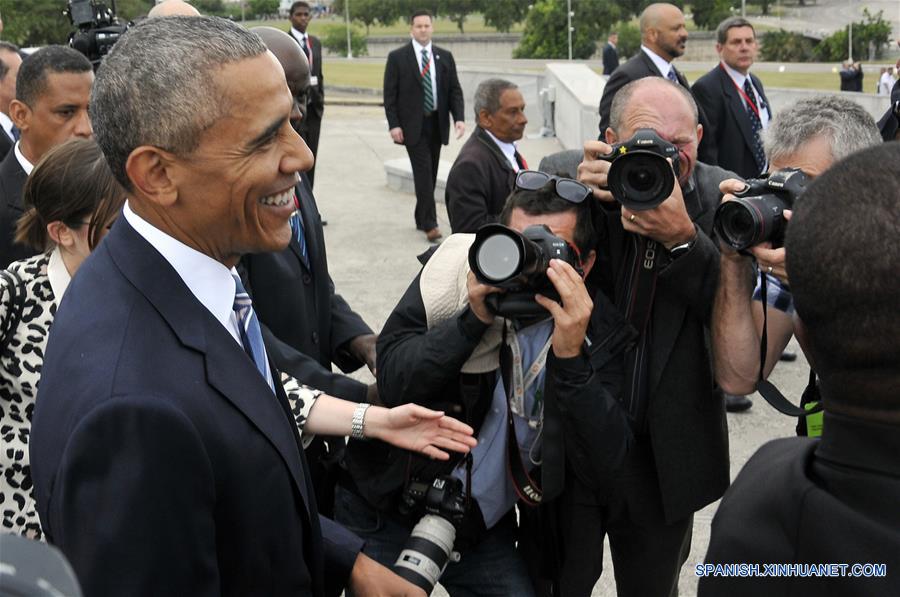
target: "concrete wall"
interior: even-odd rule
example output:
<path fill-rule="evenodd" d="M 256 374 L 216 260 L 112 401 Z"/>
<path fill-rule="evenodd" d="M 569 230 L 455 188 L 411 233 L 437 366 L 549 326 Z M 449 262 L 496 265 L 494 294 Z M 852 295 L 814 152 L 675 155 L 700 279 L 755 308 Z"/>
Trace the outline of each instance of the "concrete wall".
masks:
<path fill-rule="evenodd" d="M 599 118 L 598 108 L 605 84 L 605 78 L 583 64 L 569 63 L 551 63 L 546 66 L 545 86 L 553 86 L 555 90 L 554 127 L 557 138 L 566 149 L 579 149 L 587 139 L 596 139 L 598 134 Z"/>
<path fill-rule="evenodd" d="M 501 78 L 516 84 L 523 95 L 526 104 L 525 113 L 530 122 L 526 129 L 528 133 L 535 132 L 540 129 L 542 120 L 539 98 L 539 92 L 543 85 L 546 73 L 539 71 L 533 72 L 471 67 L 458 67 L 458 75 L 465 99 L 465 120 L 470 126 L 474 126 L 474 96 L 476 88 L 481 81 L 491 78 Z"/>

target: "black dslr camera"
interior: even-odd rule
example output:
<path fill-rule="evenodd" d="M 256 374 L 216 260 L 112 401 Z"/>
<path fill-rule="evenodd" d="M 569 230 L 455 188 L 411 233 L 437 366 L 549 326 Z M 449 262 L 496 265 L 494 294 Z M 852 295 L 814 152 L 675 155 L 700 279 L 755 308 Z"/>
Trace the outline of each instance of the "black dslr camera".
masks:
<path fill-rule="evenodd" d="M 655 208 L 672 194 L 679 172 L 679 151 L 677 147 L 661 138 L 653 129 L 638 129 L 634 136 L 624 142 L 613 145 L 610 153 L 606 155 L 598 155 L 599 159 L 612 162 L 608 173 L 608 189 L 616 200 L 631 211 L 641 211 Z M 672 160 L 670 167 L 667 157 Z"/>
<path fill-rule="evenodd" d="M 783 217 L 784 209 L 791 209 L 798 197 L 802 194 L 809 182 L 809 178 L 798 168 L 787 168 L 770 174 L 767 178 L 749 180 L 747 189 L 734 195 L 738 198 L 720 204 L 715 214 L 714 229 L 721 240 L 738 251 L 743 251 L 751 247 L 767 241 L 772 243 L 773 249 L 783 245 L 787 221 Z"/>
<path fill-rule="evenodd" d="M 475 239 L 469 251 L 469 264 L 477 279 L 484 284 L 506 289 L 506 293 L 489 295 L 486 299 L 486 305 L 495 314 L 513 319 L 525 319 L 546 315 L 546 311 L 533 298 L 536 292 L 559 301 L 558 295 L 546 274 L 551 259 L 559 259 L 569 263 L 581 274 L 580 259 L 567 241 L 553 234 L 546 225 L 529 226 L 522 233 L 500 224 L 486 224 L 477 231 Z"/>
<path fill-rule="evenodd" d="M 121 24 L 116 15 L 115 0 L 111 0 L 111 8 L 99 0 L 69 0 L 65 13 L 76 30 L 69 35 L 69 46 L 83 54 L 90 60 L 95 70 L 112 47 L 127 30 L 129 24 Z"/>
<path fill-rule="evenodd" d="M 411 481 L 402 494 L 400 512 L 405 516 L 422 516 L 413 529 L 392 569 L 397 574 L 430 594 L 450 560 L 459 561 L 459 553 L 452 550 L 456 535 L 456 526 L 462 522 L 466 512 L 466 500 L 461 479 L 449 476 L 439 476 L 429 483 L 417 480 Z"/>

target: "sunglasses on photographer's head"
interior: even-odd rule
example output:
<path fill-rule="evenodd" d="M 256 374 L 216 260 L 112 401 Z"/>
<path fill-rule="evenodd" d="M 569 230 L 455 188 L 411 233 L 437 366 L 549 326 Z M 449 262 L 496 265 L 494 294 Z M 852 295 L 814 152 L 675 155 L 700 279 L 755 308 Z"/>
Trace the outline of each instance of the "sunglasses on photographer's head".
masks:
<path fill-rule="evenodd" d="M 520 190 L 537 191 L 541 189 L 550 181 L 555 181 L 555 193 L 561 198 L 574 204 L 580 204 L 591 195 L 591 190 L 585 185 L 575 180 L 532 170 L 522 170 L 516 175 L 515 187 Z"/>

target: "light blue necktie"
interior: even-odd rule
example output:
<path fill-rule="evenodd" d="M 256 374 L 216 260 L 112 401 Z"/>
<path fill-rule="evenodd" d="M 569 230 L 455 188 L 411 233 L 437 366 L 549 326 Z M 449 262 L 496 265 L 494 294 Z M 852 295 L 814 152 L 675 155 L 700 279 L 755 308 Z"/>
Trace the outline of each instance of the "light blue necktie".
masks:
<path fill-rule="evenodd" d="M 668 70 L 667 78 L 671 81 L 677 84 L 679 84 L 679 82 L 677 76 L 676 76 L 674 67 L 670 67 L 669 72 Z"/>
<path fill-rule="evenodd" d="M 311 269 L 309 261 L 307 244 L 305 238 L 304 224 L 299 206 L 290 219 L 290 223 L 294 237 L 297 241 L 299 245 L 302 260 L 307 269 Z"/>
<path fill-rule="evenodd" d="M 233 275 L 235 282 L 236 290 L 233 308 L 237 317 L 241 340 L 245 351 L 250 356 L 259 372 L 266 380 L 270 388 L 274 391 L 274 387 L 272 379 L 268 372 L 266 353 L 260 326 L 252 306 L 252 302 L 241 281 L 239 276 Z"/>

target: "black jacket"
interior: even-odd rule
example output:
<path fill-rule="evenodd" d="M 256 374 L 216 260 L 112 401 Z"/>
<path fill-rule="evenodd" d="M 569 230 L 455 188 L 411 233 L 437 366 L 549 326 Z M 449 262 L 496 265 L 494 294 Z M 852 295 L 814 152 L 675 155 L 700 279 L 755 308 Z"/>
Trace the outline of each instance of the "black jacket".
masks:
<path fill-rule="evenodd" d="M 417 60 L 411 41 L 389 53 L 384 74 L 383 94 L 384 106 L 389 128 L 402 127 L 405 145 L 414 145 L 421 134 L 423 119 L 424 94 Z M 436 70 L 437 106 L 442 144 L 446 145 L 449 141 L 450 117 L 451 113 L 455 121 L 464 121 L 464 99 L 453 56 L 450 52 L 432 44 L 433 59 Z"/>
<path fill-rule="evenodd" d="M 616 48 L 608 42 L 603 49 L 602 55 L 603 67 L 603 75 L 610 75 L 619 67 L 619 56 Z"/>
<path fill-rule="evenodd" d="M 487 132 L 477 126 L 462 148 L 448 175 L 446 186 L 445 199 L 452 231 L 456 233 L 462 232 L 473 233 L 483 224 L 496 222 L 508 196 L 514 187 L 516 174 L 506 157 Z"/>
<path fill-rule="evenodd" d="M 29 247 L 14 243 L 14 239 L 17 223 L 24 211 L 22 196 L 27 176 L 15 155 L 14 151 L 10 150 L 0 164 L 0 269 L 5 269 L 11 262 L 33 256 L 38 252 Z M 1 130 L 0 135 L 6 135 Z"/>
<path fill-rule="evenodd" d="M 783 577 L 770 578 L 707 576 L 700 579 L 699 596 L 782 596 L 900 595 L 900 465 L 896 456 L 900 450 L 900 426 L 876 423 L 826 412 L 822 439 L 792 438 L 777 439 L 763 446 L 747 462 L 724 497 L 713 520 L 706 564 L 744 563 L 762 564 L 847 564 L 862 563 L 885 564 L 887 575 L 880 578 L 852 578 L 849 566 L 844 577 Z"/>
<path fill-rule="evenodd" d="M 692 91 L 698 106 L 702 107 L 708 121 L 704 128 L 703 141 L 716 159 L 706 162 L 735 172 L 744 178 L 755 178 L 761 174 L 761 168 L 757 163 L 753 154 L 752 126 L 747 110 L 742 102 L 742 98 L 729 74 L 719 64 L 694 83 Z M 772 113 L 761 82 L 752 72 L 750 76 L 753 85 L 761 96 L 771 119 Z"/>
<path fill-rule="evenodd" d="M 595 306 L 588 332 L 591 347 L 576 358 L 560 359 L 548 354 L 544 398 L 545 410 L 542 440 L 543 488 L 547 501 L 561 492 L 568 471 L 593 488 L 602 488 L 623 460 L 631 436 L 629 423 L 616 398 L 622 379 L 621 351 L 633 340 L 635 332 L 601 294 L 595 298 Z M 456 315 L 428 329 L 417 275 L 388 319 L 379 338 L 377 375 L 380 395 L 389 406 L 412 402 L 443 411 L 473 426 L 477 434 L 491 401 L 496 381 L 496 372 L 463 375 L 460 371 L 487 328 L 467 307 Z M 379 442 L 360 442 L 351 440 L 348 447 L 350 470 L 359 491 L 370 503 L 384 510 L 393 510 L 400 490 L 409 476 L 427 477 L 450 472 L 460 460 L 458 456 L 445 463 L 431 461 Z"/>
<path fill-rule="evenodd" d="M 281 252 L 245 255 L 241 261 L 242 279 L 252 296 L 255 310 L 262 326 L 268 353 L 279 369 L 288 373 L 304 383 L 333 395 L 357 402 L 366 402 L 366 385 L 351 378 L 332 372 L 332 362 L 347 373 L 364 365 L 346 350 L 348 342 L 358 336 L 371 334 L 372 330 L 336 291 L 329 274 L 321 218 L 314 199 L 307 186 L 301 182 L 296 188 L 303 220 L 310 267 L 302 263 L 298 241 L 292 238 L 290 246 Z"/>
<path fill-rule="evenodd" d="M 310 75 L 318 78 L 317 85 L 311 85 L 309 89 L 307 107 L 308 111 L 313 113 L 319 118 L 321 118 L 324 110 L 324 84 L 322 68 L 322 45 L 319 38 L 311 35 L 308 35 L 312 49 L 312 67 Z M 300 46 L 300 43 L 290 30 L 286 31 Z"/>
<path fill-rule="evenodd" d="M 606 82 L 599 106 L 600 120 L 599 124 L 600 134 L 599 138 L 605 141 L 605 131 L 609 124 L 609 118 L 612 101 L 616 93 L 628 83 L 645 77 L 662 75 L 645 51 L 639 49 L 635 55 L 623 64 L 619 66 Z M 705 141 L 701 141 L 698 151 L 698 160 L 708 163 L 715 163 L 715 157 Z M 676 69 L 676 75 L 681 86 L 690 91 L 689 83 L 683 74 Z M 708 125 L 708 120 L 702 109 L 699 109 L 699 122 L 705 130 Z"/>
<path fill-rule="evenodd" d="M 878 123 L 884 141 L 891 141 L 895 140 L 900 126 L 900 107 L 896 108 L 900 102 L 900 81 L 894 83 L 891 94 L 891 104 Z"/>

